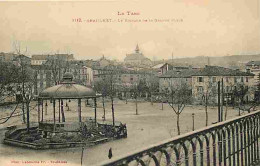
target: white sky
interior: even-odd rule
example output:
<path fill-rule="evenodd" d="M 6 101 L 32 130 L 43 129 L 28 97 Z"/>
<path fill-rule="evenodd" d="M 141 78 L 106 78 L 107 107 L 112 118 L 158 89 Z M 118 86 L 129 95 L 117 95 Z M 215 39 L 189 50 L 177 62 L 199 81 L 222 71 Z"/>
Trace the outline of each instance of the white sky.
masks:
<path fill-rule="evenodd" d="M 238 54 L 255 54 L 260 53 L 260 3 L 256 0 L 168 0 L 153 2 L 148 0 L 124 1 L 102 0 L 104 1 L 72 2 L 0 2 L 0 52 L 8 52 L 13 51 L 12 43 L 19 40 L 23 51 L 27 46 L 29 55 L 35 54 L 56 53 L 73 53 L 79 59 L 95 59 L 100 58 L 102 54 L 111 59 L 116 59 L 123 60 L 126 54 L 133 52 L 137 43 L 144 55 L 151 59 L 164 59 L 171 58 L 172 51 L 174 57 L 195 56 L 205 55 L 206 56 L 218 56 Z M 79 23 L 71 22 L 73 18 L 89 19 L 102 18 L 109 18 L 117 20 L 121 18 L 134 19 L 183 19 L 183 22 L 157 23 L 146 23 L 142 22 L 134 23 L 120 22 L 106 23 Z M 121 12 L 131 11 L 140 13 L 140 16 L 117 16 L 118 11 Z"/>

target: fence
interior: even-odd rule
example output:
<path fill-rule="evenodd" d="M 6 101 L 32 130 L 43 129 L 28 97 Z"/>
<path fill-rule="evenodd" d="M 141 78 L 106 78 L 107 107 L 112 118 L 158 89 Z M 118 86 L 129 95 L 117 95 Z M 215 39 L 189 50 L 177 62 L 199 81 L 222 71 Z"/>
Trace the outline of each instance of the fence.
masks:
<path fill-rule="evenodd" d="M 182 135 L 151 146 L 147 148 L 139 150 L 133 153 L 127 154 L 121 157 L 100 164 L 105 166 L 114 165 L 154 165 L 158 166 L 163 165 L 171 166 L 176 165 L 183 165 L 187 166 L 192 165 L 204 165 L 208 166 L 212 165 L 214 166 L 218 165 L 239 166 L 255 165 L 259 164 L 260 159 L 259 152 L 259 138 L 260 130 L 259 126 L 260 122 L 260 111 L 255 111 L 255 112 L 229 120 L 224 122 L 220 122 L 211 126 Z"/>

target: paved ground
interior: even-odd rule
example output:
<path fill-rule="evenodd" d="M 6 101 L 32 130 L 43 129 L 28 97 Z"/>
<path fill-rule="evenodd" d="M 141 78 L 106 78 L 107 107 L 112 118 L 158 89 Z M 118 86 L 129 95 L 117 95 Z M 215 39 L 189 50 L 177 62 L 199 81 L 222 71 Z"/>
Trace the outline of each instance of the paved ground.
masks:
<path fill-rule="evenodd" d="M 123 101 L 115 101 L 115 115 L 117 120 L 127 124 L 128 134 L 128 138 L 105 143 L 84 150 L 84 158 L 83 165 L 87 165 L 87 166 L 96 164 L 108 159 L 107 157 L 109 148 L 112 147 L 113 152 L 113 156 L 120 156 L 125 153 L 128 153 L 137 149 L 143 148 L 169 138 L 176 136 L 177 131 L 176 128 L 176 116 L 171 107 L 164 103 L 164 108 L 162 111 L 160 103 L 155 103 L 152 105 L 148 102 L 142 102 L 138 103 L 139 115 L 135 115 L 135 103 L 131 102 L 127 104 Z M 57 166 L 62 165 L 80 165 L 81 148 L 76 148 L 52 150 L 38 150 L 38 151 L 27 149 L 13 147 L 2 144 L 0 144 L 0 165 L 44 165 L 48 166 L 53 165 Z M 181 133 L 191 132 L 192 128 L 192 113 L 195 113 L 195 129 L 197 129 L 205 126 L 205 111 L 203 106 L 186 106 L 180 117 Z M 68 120 L 77 120 L 77 103 L 73 101 L 67 103 L 70 105 L 70 111 L 65 111 L 65 115 Z M 209 115 L 209 124 L 217 121 L 217 107 L 208 107 Z M 2 128 L 12 125 L 21 124 L 21 118 L 19 117 L 12 118 L 6 123 L 0 126 Z M 82 116 L 90 116 L 94 117 L 94 110 L 90 107 L 86 107 L 83 104 L 82 109 Z M 108 101 L 106 104 L 106 117 L 109 121 L 112 119 L 111 112 L 111 105 Z M 237 116 L 238 112 L 230 107 L 229 106 L 227 119 L 233 118 Z M 0 118 L 7 116 L 11 113 L 11 108 L 2 108 L 0 114 Z M 101 103 L 98 103 L 98 117 L 100 120 L 103 114 L 103 110 L 101 107 Z M 37 121 L 37 111 L 36 108 L 31 112 L 32 121 Z M 50 102 L 48 108 L 49 109 L 48 114 L 45 118 L 49 119 L 53 116 Z M 0 138 L 3 139 L 4 135 L 4 130 L 0 128 Z M 46 163 L 22 163 L 26 161 L 37 162 L 42 161 Z M 51 161 L 55 161 L 59 162 L 63 161 L 67 163 L 51 163 Z M 11 163 L 16 161 L 20 163 Z"/>

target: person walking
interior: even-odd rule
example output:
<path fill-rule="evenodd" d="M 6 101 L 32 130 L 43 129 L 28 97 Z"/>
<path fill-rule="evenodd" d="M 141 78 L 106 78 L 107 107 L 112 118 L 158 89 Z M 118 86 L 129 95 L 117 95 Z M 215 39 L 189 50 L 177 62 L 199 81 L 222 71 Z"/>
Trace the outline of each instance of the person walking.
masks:
<path fill-rule="evenodd" d="M 108 158 L 111 159 L 113 155 L 112 154 L 112 148 L 110 148 L 108 154 Z"/>

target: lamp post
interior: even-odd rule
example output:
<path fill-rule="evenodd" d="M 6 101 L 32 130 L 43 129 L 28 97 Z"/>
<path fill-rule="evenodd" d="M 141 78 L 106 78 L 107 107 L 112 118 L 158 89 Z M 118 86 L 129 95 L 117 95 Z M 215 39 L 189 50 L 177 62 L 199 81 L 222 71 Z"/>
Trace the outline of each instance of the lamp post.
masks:
<path fill-rule="evenodd" d="M 192 113 L 192 125 L 193 123 L 192 127 L 192 131 L 196 130 L 195 129 L 195 123 L 194 119 L 195 115 L 196 114 Z"/>

